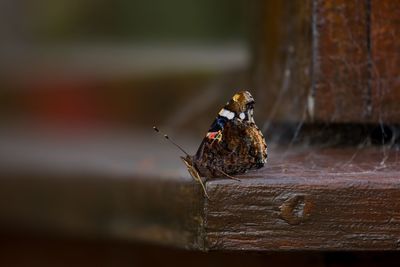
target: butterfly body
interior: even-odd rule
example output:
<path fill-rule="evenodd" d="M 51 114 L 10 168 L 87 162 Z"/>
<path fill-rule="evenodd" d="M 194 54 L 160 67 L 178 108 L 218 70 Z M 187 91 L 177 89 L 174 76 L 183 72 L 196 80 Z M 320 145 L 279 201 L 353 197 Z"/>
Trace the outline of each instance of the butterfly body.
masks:
<path fill-rule="evenodd" d="M 244 91 L 236 94 L 233 97 L 221 110 L 214 121 L 202 142 L 197 152 L 194 156 L 186 156 L 185 160 L 191 163 L 191 166 L 197 171 L 199 175 L 208 178 L 221 177 L 229 175 L 242 174 L 249 170 L 263 167 L 267 159 L 267 146 L 264 138 L 261 132 L 255 124 L 253 116 L 254 100 L 249 92 Z"/>
<path fill-rule="evenodd" d="M 181 158 L 186 166 L 189 173 L 195 181 L 199 182 L 207 198 L 209 198 L 205 185 L 202 180 L 202 177 L 208 178 L 223 177 L 239 180 L 231 175 L 242 174 L 252 169 L 257 169 L 263 167 L 267 160 L 267 146 L 264 138 L 261 132 L 255 123 L 253 113 L 255 101 L 250 93 L 246 91 L 241 91 L 234 95 L 219 112 L 199 147 L 196 154 L 192 156 L 187 153 L 184 149 L 164 134 L 164 137 L 183 152 L 186 156 Z M 157 127 L 152 127 L 156 132 L 160 132 Z"/>

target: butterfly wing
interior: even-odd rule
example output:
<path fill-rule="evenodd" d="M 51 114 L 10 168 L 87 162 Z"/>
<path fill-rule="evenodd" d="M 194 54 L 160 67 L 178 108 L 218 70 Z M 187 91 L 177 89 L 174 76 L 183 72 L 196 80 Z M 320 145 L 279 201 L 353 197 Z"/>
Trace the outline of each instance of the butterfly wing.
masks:
<path fill-rule="evenodd" d="M 250 93 L 245 90 L 234 95 L 230 101 L 221 109 L 202 142 L 195 156 L 192 157 L 192 161 L 198 171 L 202 176 L 209 177 L 215 177 L 219 176 L 244 173 L 248 170 L 263 167 L 267 159 L 267 146 L 264 138 L 261 132 L 256 125 L 253 116 L 254 100 Z"/>
<path fill-rule="evenodd" d="M 223 173 L 231 175 L 244 173 L 249 170 L 263 167 L 267 159 L 267 148 L 265 140 L 261 132 L 254 123 L 244 122 L 238 119 L 232 119 L 225 124 L 218 138 L 214 137 L 206 136 L 203 140 L 193 160 L 194 163 L 200 174 L 206 177 L 213 177 L 224 176 Z"/>

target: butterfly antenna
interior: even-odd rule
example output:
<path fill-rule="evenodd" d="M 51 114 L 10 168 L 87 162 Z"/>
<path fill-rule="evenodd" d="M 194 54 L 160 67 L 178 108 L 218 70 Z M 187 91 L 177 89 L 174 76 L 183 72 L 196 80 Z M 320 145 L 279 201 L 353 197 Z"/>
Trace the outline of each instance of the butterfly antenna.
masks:
<path fill-rule="evenodd" d="M 154 131 L 158 133 L 163 135 L 165 139 L 166 139 L 179 149 L 185 154 L 185 155 L 190 156 L 183 148 L 172 140 L 168 135 L 163 133 L 155 126 L 153 126 Z"/>

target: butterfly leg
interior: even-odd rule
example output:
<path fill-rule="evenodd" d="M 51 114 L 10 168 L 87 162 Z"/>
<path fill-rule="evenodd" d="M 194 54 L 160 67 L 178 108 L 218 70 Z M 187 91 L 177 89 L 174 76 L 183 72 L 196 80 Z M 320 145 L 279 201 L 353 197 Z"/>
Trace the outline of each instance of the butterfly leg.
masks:
<path fill-rule="evenodd" d="M 194 180 L 198 182 L 201 186 L 207 199 L 211 200 L 207 192 L 204 184 L 200 176 L 197 171 L 196 171 L 192 168 L 188 168 L 189 173 L 190 173 Z"/>
<path fill-rule="evenodd" d="M 220 172 L 225 176 L 230 179 L 238 181 L 242 181 L 241 180 L 228 174 L 223 171 L 219 169 L 217 170 Z"/>
<path fill-rule="evenodd" d="M 189 160 L 181 156 L 181 158 L 186 166 L 189 173 L 195 181 L 197 181 L 201 186 L 207 199 L 211 200 L 206 190 L 206 188 L 198 172 L 195 168 L 192 163 L 188 161 Z"/>
<path fill-rule="evenodd" d="M 205 195 L 207 198 L 207 199 L 211 200 L 207 192 L 204 184 L 201 178 L 202 177 L 197 177 L 197 180 L 200 184 L 201 185 Z"/>

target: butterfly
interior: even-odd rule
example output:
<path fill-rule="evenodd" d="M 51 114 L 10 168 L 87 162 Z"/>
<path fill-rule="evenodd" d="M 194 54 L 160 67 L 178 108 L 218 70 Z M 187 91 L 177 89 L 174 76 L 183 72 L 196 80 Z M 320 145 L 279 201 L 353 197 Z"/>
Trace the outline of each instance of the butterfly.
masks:
<path fill-rule="evenodd" d="M 264 166 L 267 161 L 267 145 L 264 136 L 255 123 L 253 115 L 255 102 L 249 91 L 241 91 L 234 95 L 219 112 L 200 145 L 195 155 L 190 155 L 181 147 L 172 140 L 167 134 L 163 136 L 169 140 L 183 152 L 186 156 L 181 158 L 186 166 L 193 179 L 200 183 L 207 198 L 209 198 L 203 182 L 202 177 L 208 178 L 225 177 L 232 179 L 240 180 L 231 175 L 242 174 L 253 169 L 258 169 Z M 159 132 L 158 128 L 153 127 L 155 131 Z"/>

